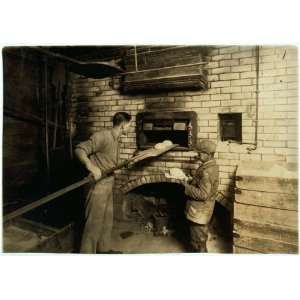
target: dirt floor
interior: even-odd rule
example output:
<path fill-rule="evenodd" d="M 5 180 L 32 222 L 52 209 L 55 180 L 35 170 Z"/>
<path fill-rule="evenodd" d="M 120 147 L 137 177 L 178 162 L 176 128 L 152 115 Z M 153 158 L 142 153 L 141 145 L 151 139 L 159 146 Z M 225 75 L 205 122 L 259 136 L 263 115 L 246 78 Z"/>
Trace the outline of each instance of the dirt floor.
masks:
<path fill-rule="evenodd" d="M 120 227 L 116 227 L 113 232 L 112 250 L 119 251 L 123 253 L 182 253 L 187 252 L 185 244 L 176 238 L 174 233 L 167 236 L 154 236 L 153 232 L 136 232 L 128 230 L 121 229 Z M 232 248 L 231 243 L 227 240 L 219 235 L 211 229 L 209 233 L 208 241 L 207 246 L 209 253 L 232 253 Z"/>

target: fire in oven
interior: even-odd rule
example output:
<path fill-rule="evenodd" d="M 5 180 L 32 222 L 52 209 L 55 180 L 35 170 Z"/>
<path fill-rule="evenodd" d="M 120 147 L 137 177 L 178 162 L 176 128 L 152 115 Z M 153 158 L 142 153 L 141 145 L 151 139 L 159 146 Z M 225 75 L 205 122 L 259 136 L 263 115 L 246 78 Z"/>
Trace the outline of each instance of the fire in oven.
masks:
<path fill-rule="evenodd" d="M 138 149 L 146 149 L 152 147 L 156 144 L 169 139 L 173 144 L 178 144 L 177 150 L 191 150 L 195 144 L 197 137 L 197 115 L 195 112 L 187 111 L 175 112 L 165 111 L 163 112 L 144 112 L 137 114 L 136 120 L 137 124 L 137 145 Z"/>

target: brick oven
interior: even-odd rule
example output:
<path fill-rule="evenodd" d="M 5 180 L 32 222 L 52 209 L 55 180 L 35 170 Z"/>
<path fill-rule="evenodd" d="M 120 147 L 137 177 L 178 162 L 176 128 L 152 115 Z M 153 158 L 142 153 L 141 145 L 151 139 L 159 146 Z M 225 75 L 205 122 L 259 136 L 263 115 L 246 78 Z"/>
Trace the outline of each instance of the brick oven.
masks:
<path fill-rule="evenodd" d="M 198 166 L 195 160 L 196 153 L 192 150 L 197 138 L 199 125 L 197 111 L 192 106 L 185 109 L 188 98 L 184 97 L 185 91 L 198 91 L 207 89 L 207 70 L 203 67 L 207 64 L 205 55 L 208 49 L 201 47 L 188 47 L 169 47 L 148 52 L 141 51 L 138 58 L 139 70 L 135 71 L 132 53 L 128 53 L 124 60 L 125 68 L 130 73 L 123 78 L 115 78 L 103 81 L 88 79 L 87 87 L 91 81 L 94 87 L 86 96 L 77 97 L 75 107 L 77 126 L 80 134 L 84 131 L 87 136 L 88 123 L 96 125 L 95 129 L 111 125 L 110 116 L 116 112 L 122 110 L 129 111 L 133 118 L 133 125 L 127 137 L 122 138 L 121 158 L 126 159 L 138 151 L 152 147 L 156 144 L 165 140 L 169 140 L 178 145 L 175 149 L 163 155 L 157 159 L 138 164 L 129 170 L 120 170 L 116 172 L 115 205 L 115 220 L 122 222 L 133 222 L 149 229 L 149 225 L 158 234 L 157 224 L 166 231 L 174 229 L 174 219 L 183 221 L 184 196 L 182 183 L 178 180 L 166 176 L 172 168 L 180 168 L 187 174 L 191 174 Z M 179 99 L 176 95 L 182 95 Z M 110 105 L 108 110 L 106 103 Z M 115 94 L 118 90 L 119 95 Z"/>
<path fill-rule="evenodd" d="M 174 123 L 171 118 L 162 122 L 155 118 L 155 114 L 166 116 L 171 112 L 183 113 L 185 119 L 191 112 L 192 128 L 192 135 L 200 139 L 211 139 L 217 143 L 217 151 L 215 155 L 220 171 L 219 194 L 218 201 L 232 212 L 234 196 L 235 174 L 239 162 L 247 160 L 282 162 L 293 163 L 297 162 L 297 51 L 295 47 L 251 46 L 179 47 L 175 49 L 171 47 L 145 47 L 137 47 L 138 71 L 134 65 L 134 53 L 132 49 L 127 51 L 125 63 L 129 66 L 127 70 L 135 73 L 127 77 L 117 76 L 112 78 L 96 79 L 73 76 L 72 114 L 77 126 L 77 140 L 85 138 L 95 131 L 112 126 L 111 118 L 118 111 L 128 111 L 133 117 L 133 124 L 127 137 L 122 138 L 120 157 L 123 161 L 132 156 L 137 150 L 142 149 L 156 142 L 159 135 L 165 140 L 163 127 L 174 130 L 186 128 L 186 121 Z M 180 190 L 180 184 L 164 176 L 172 168 L 180 168 L 186 173 L 193 173 L 197 167 L 195 153 L 189 145 L 189 141 L 185 138 L 182 146 L 163 155 L 157 159 L 136 166 L 129 170 L 120 170 L 116 172 L 115 204 L 117 220 L 125 220 L 131 210 L 134 214 L 138 209 L 135 204 L 125 205 L 124 198 L 144 194 L 145 201 L 156 203 L 147 192 L 149 187 L 153 190 L 158 190 L 158 184 Z M 183 70 L 179 67 L 175 68 L 178 80 L 173 80 L 168 66 L 176 61 L 175 65 L 186 65 Z M 164 73 L 158 74 L 156 69 L 150 73 L 144 72 L 149 62 L 156 64 L 153 68 L 166 67 Z M 159 77 L 163 78 L 163 88 L 159 90 Z M 165 59 L 157 59 L 159 53 L 166 53 Z M 202 83 L 195 86 L 195 78 Z M 187 83 L 188 77 L 183 74 L 189 75 L 192 80 Z M 184 80 L 185 87 L 178 87 Z M 187 137 L 188 133 L 180 132 Z"/>
<path fill-rule="evenodd" d="M 193 157 L 185 157 L 184 155 L 193 151 L 193 147 L 197 139 L 197 116 L 195 112 L 189 111 L 149 111 L 138 113 L 136 117 L 136 147 L 137 151 L 152 147 L 156 144 L 165 140 L 169 140 L 174 144 L 178 145 L 171 153 L 167 153 L 157 161 L 157 159 L 145 162 L 130 169 L 121 171 L 122 176 L 130 178 L 124 182 L 116 192 L 116 218 L 122 221 L 134 221 L 145 227 L 144 230 L 152 230 L 157 234 L 166 234 L 184 221 L 183 210 L 184 212 L 184 195 L 182 181 L 180 180 L 168 177 L 169 169 L 176 167 L 180 168 L 185 167 L 186 173 L 191 175 L 193 169 L 197 168 L 197 164 L 190 159 Z"/>
<path fill-rule="evenodd" d="M 297 125 L 298 93 L 298 55 L 296 46 L 190 46 L 170 46 L 50 47 L 27 47 L 7 53 L 10 62 L 5 67 L 5 76 L 10 82 L 5 94 L 5 129 L 6 173 L 5 190 L 9 192 L 9 206 L 18 197 L 17 205 L 21 204 L 24 197 L 16 190 L 31 190 L 31 181 L 36 187 L 35 177 L 45 171 L 45 186 L 50 184 L 50 177 L 54 178 L 50 191 L 67 179 L 72 182 L 72 176 L 65 176 L 60 168 L 81 179 L 73 152 L 75 144 L 86 139 L 94 132 L 112 126 L 112 118 L 117 111 L 129 112 L 133 119 L 128 135 L 121 138 L 120 158 L 122 163 L 137 153 L 165 140 L 169 140 L 176 144 L 175 148 L 158 157 L 142 161 L 130 168 L 116 171 L 114 191 L 115 224 L 122 223 L 122 230 L 130 226 L 140 231 L 150 231 L 157 235 L 166 235 L 170 232 L 180 233 L 185 221 L 183 181 L 170 177 L 170 171 L 174 168 L 180 169 L 186 174 L 193 174 L 198 166 L 197 153 L 193 150 L 196 141 L 208 138 L 217 144 L 215 158 L 219 167 L 219 187 L 217 200 L 230 216 L 227 218 L 241 234 L 235 237 L 237 248 L 250 249 L 259 235 L 252 236 L 248 227 L 261 228 L 248 222 L 255 223 L 258 212 L 278 213 L 280 224 L 273 226 L 277 219 L 266 216 L 266 224 L 273 222 L 267 237 L 280 239 L 280 245 L 285 242 L 277 232 L 277 225 L 286 225 L 280 210 L 288 210 L 289 222 L 297 219 L 296 193 L 291 193 L 292 205 L 286 202 L 286 186 L 283 187 L 282 196 L 277 195 L 261 200 L 260 193 L 273 193 L 273 188 L 248 192 L 248 188 L 244 186 L 246 198 L 239 194 L 236 172 L 240 172 L 244 162 L 257 167 L 260 173 L 262 162 L 280 167 L 297 163 L 298 157 Z M 43 145 L 29 140 L 26 147 L 31 149 L 20 163 L 18 154 L 10 149 L 16 148 L 23 156 L 24 148 L 14 137 L 25 134 L 22 129 L 31 131 L 30 138 L 46 137 Z M 26 94 L 32 111 L 24 113 L 10 107 L 16 100 L 17 106 L 25 101 L 21 96 Z M 16 83 L 24 93 L 15 93 L 15 72 L 20 68 L 23 77 L 29 72 L 31 81 L 22 80 Z M 24 163 L 36 166 L 31 170 L 35 176 L 26 177 L 24 172 L 17 172 L 21 177 L 9 176 L 24 167 Z M 285 230 L 280 232 L 292 232 L 290 241 L 294 243 L 297 230 Z M 50 168 L 50 162 L 57 167 L 57 172 L 65 178 L 58 180 L 55 166 Z M 72 59 L 60 53 L 71 53 Z M 68 167 L 64 155 L 68 156 L 70 168 Z M 17 181 L 22 189 L 14 188 Z M 29 122 L 25 127 L 19 121 Z M 37 147 L 44 152 L 38 155 Z M 28 55 L 25 65 L 22 60 Z M 45 156 L 45 161 L 39 160 Z"/>

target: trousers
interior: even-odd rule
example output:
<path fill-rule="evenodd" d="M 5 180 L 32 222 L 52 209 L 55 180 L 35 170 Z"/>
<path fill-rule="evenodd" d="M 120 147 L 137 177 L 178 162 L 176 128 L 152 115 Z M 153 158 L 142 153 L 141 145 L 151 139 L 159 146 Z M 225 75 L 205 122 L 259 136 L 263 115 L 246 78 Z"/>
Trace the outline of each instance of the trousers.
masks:
<path fill-rule="evenodd" d="M 193 251 L 198 252 L 207 252 L 207 248 L 206 245 L 208 237 L 208 225 L 206 224 L 198 224 L 191 221 L 189 222 L 190 232 L 190 243 Z"/>
<path fill-rule="evenodd" d="M 112 176 L 103 179 L 96 183 L 91 185 L 88 191 L 85 204 L 85 223 L 82 238 L 81 240 L 80 253 L 89 253 L 106 252 L 111 250 L 111 237 L 113 225 L 113 190 L 114 178 Z"/>

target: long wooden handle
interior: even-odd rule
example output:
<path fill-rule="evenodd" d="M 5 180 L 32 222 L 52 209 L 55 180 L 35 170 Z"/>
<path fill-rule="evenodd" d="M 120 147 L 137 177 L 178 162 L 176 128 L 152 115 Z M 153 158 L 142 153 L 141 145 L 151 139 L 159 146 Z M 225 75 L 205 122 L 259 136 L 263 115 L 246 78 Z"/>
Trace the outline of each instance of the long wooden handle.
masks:
<path fill-rule="evenodd" d="M 81 180 L 44 197 L 40 199 L 22 207 L 14 211 L 3 216 L 3 222 L 6 222 L 27 212 L 44 204 L 49 202 L 54 199 L 63 195 L 88 183 L 93 181 L 92 177 L 88 176 Z M 99 181 L 106 177 L 110 175 L 115 171 L 124 167 L 126 167 L 131 163 L 136 163 L 141 160 L 152 157 L 155 157 L 169 151 L 179 145 L 176 144 L 175 143 L 174 145 L 153 153 L 148 154 L 146 157 L 133 157 L 119 164 L 118 165 L 103 172 L 102 176 Z"/>
<path fill-rule="evenodd" d="M 10 213 L 6 214 L 3 218 L 3 222 L 6 222 L 27 212 L 44 204 L 47 203 L 56 198 L 63 195 L 68 192 L 78 188 L 83 185 L 91 181 L 91 177 L 87 177 L 77 182 L 59 190 L 53 193 L 43 197 L 40 199 L 22 207 Z"/>
<path fill-rule="evenodd" d="M 89 176 L 81 180 L 68 186 L 57 191 L 53 193 L 43 197 L 40 199 L 22 207 L 10 213 L 6 214 L 3 218 L 3 222 L 6 222 L 27 212 L 31 210 L 49 202 L 54 199 L 59 197 L 88 183 L 93 181 L 93 177 Z M 120 164 L 108 170 L 104 171 L 102 177 L 98 180 L 100 181 L 111 174 L 116 170 L 122 168 L 128 164 L 130 160 L 126 160 Z"/>

